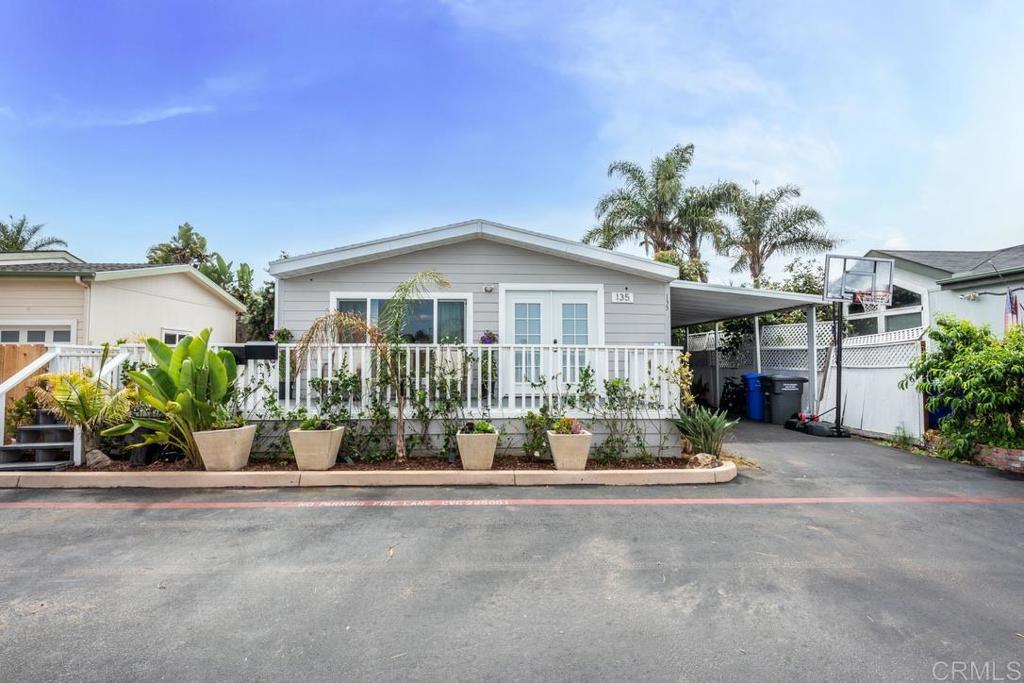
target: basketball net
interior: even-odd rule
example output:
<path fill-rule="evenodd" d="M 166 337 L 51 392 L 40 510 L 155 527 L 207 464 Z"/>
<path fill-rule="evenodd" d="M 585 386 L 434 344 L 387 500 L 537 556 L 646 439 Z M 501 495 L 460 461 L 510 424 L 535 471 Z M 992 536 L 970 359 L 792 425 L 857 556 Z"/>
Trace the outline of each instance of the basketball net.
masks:
<path fill-rule="evenodd" d="M 865 312 L 877 312 L 885 309 L 889 304 L 891 300 L 891 292 L 884 290 L 865 290 L 854 293 L 854 302 L 859 303 Z"/>

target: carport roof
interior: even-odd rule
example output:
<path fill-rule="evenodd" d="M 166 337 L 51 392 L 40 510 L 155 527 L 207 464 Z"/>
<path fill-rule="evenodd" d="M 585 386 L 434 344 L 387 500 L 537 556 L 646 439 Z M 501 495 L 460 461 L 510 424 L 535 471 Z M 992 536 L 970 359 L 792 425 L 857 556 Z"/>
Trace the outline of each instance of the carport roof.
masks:
<path fill-rule="evenodd" d="M 773 313 L 814 304 L 824 305 L 821 295 L 802 294 L 677 280 L 671 283 L 671 327 L 679 327 Z"/>

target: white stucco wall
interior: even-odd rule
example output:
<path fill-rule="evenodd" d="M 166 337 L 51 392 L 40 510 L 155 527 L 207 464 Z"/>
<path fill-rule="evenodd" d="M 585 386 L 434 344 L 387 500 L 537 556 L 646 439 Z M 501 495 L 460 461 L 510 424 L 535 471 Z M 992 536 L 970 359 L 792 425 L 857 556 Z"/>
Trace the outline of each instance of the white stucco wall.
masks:
<path fill-rule="evenodd" d="M 118 339 L 138 340 L 150 336 L 160 338 L 164 329 L 180 330 L 194 333 L 206 327 L 212 328 L 211 341 L 224 343 L 235 341 L 235 310 L 220 297 L 186 274 L 173 273 L 161 275 L 94 282 L 91 288 L 89 343 L 97 344 Z"/>

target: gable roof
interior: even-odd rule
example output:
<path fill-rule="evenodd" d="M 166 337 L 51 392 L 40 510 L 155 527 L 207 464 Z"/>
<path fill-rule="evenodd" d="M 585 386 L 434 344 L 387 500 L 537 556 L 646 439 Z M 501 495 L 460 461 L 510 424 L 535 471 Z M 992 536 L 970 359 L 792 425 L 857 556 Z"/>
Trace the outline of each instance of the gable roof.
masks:
<path fill-rule="evenodd" d="M 232 308 L 239 312 L 245 312 L 246 306 L 191 265 L 185 264 L 113 263 L 95 263 L 73 262 L 5 263 L 0 260 L 0 277 L 77 277 L 100 281 L 154 276 L 180 273 L 189 277 L 221 298 Z"/>
<path fill-rule="evenodd" d="M 870 250 L 869 255 L 882 255 L 918 264 L 954 275 L 989 275 L 994 273 L 993 266 L 999 271 L 1024 267 L 1024 245 L 1017 245 L 1003 249 L 990 251 L 929 251 L 907 250 Z"/>
<path fill-rule="evenodd" d="M 563 258 L 642 276 L 668 283 L 678 277 L 678 269 L 674 266 L 657 262 L 650 259 L 601 248 L 579 242 L 480 219 L 476 219 L 322 251 L 275 260 L 270 263 L 269 272 L 276 277 L 290 277 L 372 261 L 443 245 L 474 239 L 485 239 Z"/>

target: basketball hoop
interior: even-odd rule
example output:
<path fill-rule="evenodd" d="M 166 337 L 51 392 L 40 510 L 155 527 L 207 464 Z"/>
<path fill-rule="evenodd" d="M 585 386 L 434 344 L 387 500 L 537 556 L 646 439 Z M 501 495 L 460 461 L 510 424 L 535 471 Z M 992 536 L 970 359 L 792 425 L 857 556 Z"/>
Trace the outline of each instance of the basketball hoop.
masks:
<path fill-rule="evenodd" d="M 887 290 L 865 290 L 855 292 L 853 298 L 854 303 L 860 304 L 865 312 L 877 312 L 882 310 L 890 304 L 891 300 L 891 292 Z"/>

